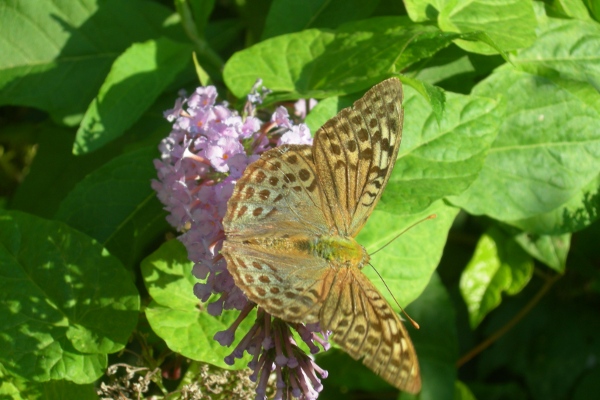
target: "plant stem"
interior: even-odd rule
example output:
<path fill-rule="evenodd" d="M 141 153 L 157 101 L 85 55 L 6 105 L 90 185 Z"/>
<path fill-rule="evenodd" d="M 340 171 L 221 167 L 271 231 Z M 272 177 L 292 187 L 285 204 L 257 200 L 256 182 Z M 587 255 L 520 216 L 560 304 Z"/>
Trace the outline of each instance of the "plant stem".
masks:
<path fill-rule="evenodd" d="M 550 277 L 546 277 L 544 285 L 539 290 L 521 310 L 509 321 L 491 336 L 485 340 L 459 359 L 456 363 L 458 369 L 487 348 L 505 334 L 511 329 L 532 310 L 543 297 L 556 281 L 563 276 L 559 274 L 555 275 Z"/>
<path fill-rule="evenodd" d="M 222 71 L 224 66 L 224 62 L 221 58 L 208 44 L 203 33 L 205 26 L 200 27 L 202 34 L 199 33 L 190 9 L 186 0 L 176 0 L 175 5 L 176 9 L 181 18 L 182 25 L 187 35 L 193 43 L 196 50 L 196 54 L 201 57 L 212 65 L 212 67 L 218 71 Z M 215 82 L 215 77 L 211 77 Z"/>

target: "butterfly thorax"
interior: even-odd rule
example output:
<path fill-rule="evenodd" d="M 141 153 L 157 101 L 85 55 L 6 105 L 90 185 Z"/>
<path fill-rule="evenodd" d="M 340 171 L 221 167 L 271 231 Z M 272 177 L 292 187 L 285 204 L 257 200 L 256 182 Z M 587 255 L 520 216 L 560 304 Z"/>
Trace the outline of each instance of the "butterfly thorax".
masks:
<path fill-rule="evenodd" d="M 350 267 L 354 266 L 360 269 L 369 262 L 369 256 L 365 248 L 357 242 L 351 237 L 344 237 L 336 235 L 328 236 L 324 235 L 316 237 L 309 241 L 308 246 L 309 252 L 334 264 L 345 267 Z"/>

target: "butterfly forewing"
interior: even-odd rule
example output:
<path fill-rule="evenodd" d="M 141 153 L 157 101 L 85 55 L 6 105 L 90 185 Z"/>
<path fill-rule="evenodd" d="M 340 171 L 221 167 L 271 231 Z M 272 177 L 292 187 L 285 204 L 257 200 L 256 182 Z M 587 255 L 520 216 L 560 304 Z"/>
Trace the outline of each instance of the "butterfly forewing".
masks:
<path fill-rule="evenodd" d="M 388 180 L 396 160 L 401 138 L 403 117 L 402 102 L 402 89 L 400 81 L 396 79 L 388 79 L 372 88 L 350 108 L 344 109 L 317 131 L 314 143 L 314 152 L 317 174 L 326 197 L 339 232 L 345 235 L 356 236 L 366 221 L 377 203 Z"/>
<path fill-rule="evenodd" d="M 260 305 L 271 314 L 287 321 L 311 323 L 318 322 L 318 314 L 326 294 L 324 275 L 327 271 L 327 261 L 303 251 L 304 239 L 328 233 L 331 222 L 323 213 L 321 204 L 322 194 L 316 178 L 311 146 L 290 145 L 270 150 L 262 155 L 260 159 L 249 166 L 235 186 L 223 223 L 227 238 L 224 242 L 222 252 L 235 282 L 251 300 Z"/>
<path fill-rule="evenodd" d="M 247 167 L 243 175 L 237 183 L 228 204 L 228 209 L 223 221 L 228 239 L 252 238 L 257 235 L 266 232 L 271 232 L 275 229 L 290 234 L 296 232 L 319 234 L 327 232 L 330 224 L 322 210 L 322 196 L 316 175 L 311 146 L 303 145 L 288 145 L 266 151 L 258 160 Z"/>
<path fill-rule="evenodd" d="M 389 79 L 374 87 L 350 108 L 343 110 L 316 132 L 314 147 L 289 145 L 268 151 L 248 167 L 234 189 L 223 223 L 226 237 L 222 251 L 236 284 L 253 301 L 273 315 L 289 322 L 319 323 L 322 329 L 334 331 L 333 340 L 356 359 L 362 358 L 365 364 L 397 388 L 415 393 L 420 390 L 421 382 L 416 354 L 407 332 L 397 315 L 373 285 L 360 270 L 369 258 L 366 252 L 353 238 L 365 223 L 380 197 L 393 168 L 401 138 L 402 120 L 402 88 L 398 79 Z"/>

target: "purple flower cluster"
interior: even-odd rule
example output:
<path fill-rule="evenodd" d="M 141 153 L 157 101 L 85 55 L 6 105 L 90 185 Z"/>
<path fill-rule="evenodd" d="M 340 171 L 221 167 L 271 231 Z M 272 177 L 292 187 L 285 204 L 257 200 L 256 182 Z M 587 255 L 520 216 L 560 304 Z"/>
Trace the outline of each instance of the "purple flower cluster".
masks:
<path fill-rule="evenodd" d="M 256 105 L 261 103 L 266 90 L 258 91 L 258 81 L 248 98 L 244 117 L 229 108 L 227 103 L 215 104 L 217 92 L 214 86 L 200 87 L 188 98 L 182 92 L 173 109 L 165 112 L 165 118 L 173 123 L 173 131 L 160 143 L 161 160 L 155 160 L 158 177 L 151 185 L 168 212 L 167 221 L 182 233 L 178 238 L 187 248 L 189 259 L 194 262 L 193 276 L 206 282 L 195 284 L 194 293 L 204 303 L 214 294 L 219 297 L 206 307 L 210 315 L 220 315 L 223 310 L 236 309 L 242 312 L 230 328 L 215 335 L 215 340 L 227 347 L 233 343 L 236 329 L 256 305 L 248 300 L 242 291 L 236 287 L 220 251 L 224 237 L 222 221 L 235 184 L 249 164 L 256 160 L 263 151 L 284 144 L 312 144 L 309 128 L 302 124 L 295 124 L 284 107 L 278 107 L 269 121 L 262 121 L 254 116 Z M 276 399 L 280 399 L 289 394 L 297 398 L 316 399 L 322 387 L 316 373 L 325 379 L 327 372 L 321 369 L 295 343 L 290 329 L 295 329 L 313 354 L 319 351 L 318 343 L 325 349 L 329 349 L 328 334 L 316 326 L 305 326 L 301 324 L 289 324 L 266 313 L 259 306 L 254 326 L 245 335 L 225 361 L 231 364 L 246 351 L 254 357 L 248 366 L 254 371 L 251 378 L 258 382 L 256 399 L 264 399 L 268 377 L 274 370 L 277 382 Z"/>

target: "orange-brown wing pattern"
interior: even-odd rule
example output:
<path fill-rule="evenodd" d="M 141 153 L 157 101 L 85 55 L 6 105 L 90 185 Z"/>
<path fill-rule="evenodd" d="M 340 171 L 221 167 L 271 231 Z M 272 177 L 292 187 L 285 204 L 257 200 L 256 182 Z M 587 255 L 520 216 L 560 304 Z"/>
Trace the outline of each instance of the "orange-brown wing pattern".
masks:
<path fill-rule="evenodd" d="M 362 359 L 364 364 L 381 376 L 389 383 L 402 390 L 415 393 L 421 389 L 419 366 L 416 353 L 408 333 L 397 314 L 365 275 L 355 268 L 342 268 L 336 275 L 331 286 L 320 316 L 320 327 L 334 332 L 333 340 L 355 359 Z"/>
<path fill-rule="evenodd" d="M 284 231 L 289 234 L 296 232 L 318 235 L 329 231 L 329 217 L 323 213 L 329 208 L 323 207 L 321 189 L 316 175 L 311 146 L 303 145 L 286 145 L 264 152 L 259 159 L 247 167 L 235 187 L 227 206 L 227 210 L 223 223 L 227 241 L 234 240 L 238 241 L 246 237 L 252 238 L 265 232 Z"/>
<path fill-rule="evenodd" d="M 290 322 L 317 322 L 322 303 L 327 294 L 322 277 L 328 269 L 328 261 L 307 252 L 307 239 L 329 232 L 331 223 L 323 213 L 322 196 L 312 159 L 312 147 L 292 145 L 273 149 L 263 154 L 261 158 L 248 167 L 234 189 L 223 224 L 226 236 L 221 253 L 226 259 L 228 268 L 236 283 L 248 297 L 273 315 Z"/>
<path fill-rule="evenodd" d="M 314 144 L 314 157 L 318 176 L 337 228 L 341 235 L 356 236 L 368 218 L 379 199 L 388 180 L 396 160 L 401 138 L 403 118 L 402 101 L 402 85 L 398 79 L 391 78 L 373 87 L 360 99 L 354 103 L 353 107 L 344 109 L 317 131 Z"/>

